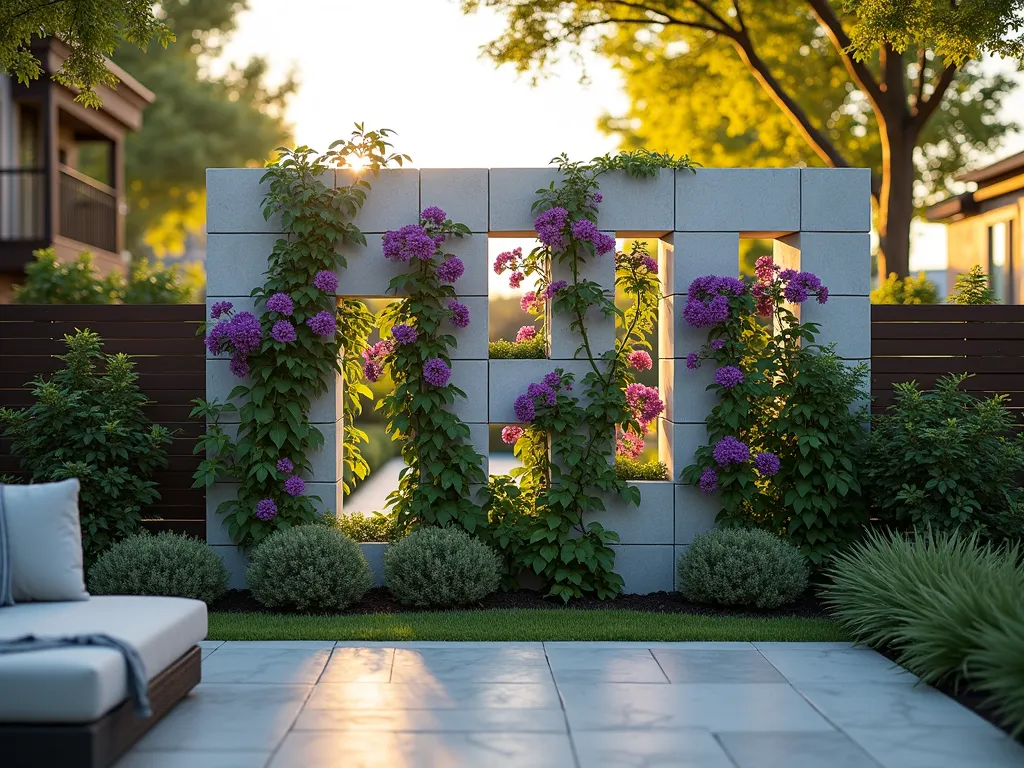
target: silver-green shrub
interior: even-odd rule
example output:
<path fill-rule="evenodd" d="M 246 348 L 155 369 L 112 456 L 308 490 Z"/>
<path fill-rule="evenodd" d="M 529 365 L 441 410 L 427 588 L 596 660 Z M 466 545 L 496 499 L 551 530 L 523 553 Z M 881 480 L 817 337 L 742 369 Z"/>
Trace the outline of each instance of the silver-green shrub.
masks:
<path fill-rule="evenodd" d="M 809 570 L 806 560 L 797 547 L 765 531 L 756 529 L 725 528 L 698 535 L 680 559 L 678 565 L 679 587 L 684 596 L 696 602 L 770 609 L 792 602 L 807 589 Z"/>
<path fill-rule="evenodd" d="M 372 576 L 367 562 L 359 545 L 339 530 L 325 525 L 303 525 L 273 532 L 253 549 L 247 579 L 253 597 L 268 608 L 320 613 L 341 611 L 360 598 L 372 585 Z"/>
<path fill-rule="evenodd" d="M 198 539 L 168 532 L 164 532 L 154 536 L 148 534 L 132 536 L 115 544 L 98 558 L 88 571 L 88 586 L 91 593 L 97 595 L 121 594 L 187 597 L 211 603 L 227 590 L 228 573 L 221 560 L 208 544 Z"/>
<path fill-rule="evenodd" d="M 400 602 L 418 607 L 438 606 L 443 607 L 463 605 L 477 601 L 498 589 L 500 578 L 500 561 L 498 555 L 489 547 L 460 529 L 427 526 L 418 529 L 389 547 L 384 555 L 384 569 L 385 583 Z"/>

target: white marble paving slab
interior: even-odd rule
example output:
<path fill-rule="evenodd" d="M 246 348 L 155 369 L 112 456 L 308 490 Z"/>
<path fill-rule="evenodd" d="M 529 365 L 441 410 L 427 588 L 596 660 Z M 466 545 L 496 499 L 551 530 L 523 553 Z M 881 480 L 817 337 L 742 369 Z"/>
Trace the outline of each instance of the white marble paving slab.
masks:
<path fill-rule="evenodd" d="M 609 682 L 634 683 L 669 683 L 668 679 L 648 648 L 631 649 L 547 648 L 548 660 L 556 681 L 560 685 L 564 683 Z"/>
<path fill-rule="evenodd" d="M 389 683 L 394 657 L 394 649 L 386 648 L 365 648 L 343 647 L 334 649 L 319 679 L 320 683 L 376 682 L 381 683 Z"/>
<path fill-rule="evenodd" d="M 821 733 L 723 733 L 718 736 L 719 741 L 738 768 L 848 768 L 880 768 L 879 764 L 859 745 L 841 732 L 825 732 Z"/>
<path fill-rule="evenodd" d="M 116 764 L 116 768 L 263 768 L 271 757 L 271 751 L 258 751 L 242 750 L 220 751 L 214 750 L 202 751 L 196 750 L 150 751 L 133 750 Z"/>
<path fill-rule="evenodd" d="M 580 768 L 734 768 L 734 765 L 710 732 L 702 729 L 682 729 L 674 731 L 649 731 L 645 730 L 605 732 L 576 731 L 573 739 L 579 761 Z"/>
<path fill-rule="evenodd" d="M 886 768 L 1024 768 L 1024 747 L 996 728 L 973 730 L 967 733 L 954 728 L 850 728 L 845 732 Z"/>
<path fill-rule="evenodd" d="M 913 685 L 918 678 L 874 651 L 849 650 L 775 649 L 761 648 L 760 652 L 789 681 L 795 683 L 868 682 L 901 682 Z"/>
<path fill-rule="evenodd" d="M 315 687 L 306 705 L 306 709 L 379 710 L 424 709 L 482 709 L 487 708 L 558 709 L 561 705 L 554 682 L 540 683 L 435 683 L 321 683 Z"/>
<path fill-rule="evenodd" d="M 257 649 L 221 648 L 203 663 L 202 677 L 205 682 L 212 683 L 291 684 L 312 684 L 317 682 L 332 652 L 328 649 L 297 649 L 279 648 Z"/>
<path fill-rule="evenodd" d="M 560 708 L 547 710 L 501 708 L 479 709 L 435 709 L 360 710 L 316 709 L 307 708 L 299 716 L 293 728 L 299 730 L 417 732 L 482 733 L 488 732 L 563 733 L 567 732 L 564 714 Z"/>
<path fill-rule="evenodd" d="M 543 649 L 493 648 L 450 648 L 396 649 L 391 682 L 478 682 L 543 683 L 551 680 L 551 672 Z"/>

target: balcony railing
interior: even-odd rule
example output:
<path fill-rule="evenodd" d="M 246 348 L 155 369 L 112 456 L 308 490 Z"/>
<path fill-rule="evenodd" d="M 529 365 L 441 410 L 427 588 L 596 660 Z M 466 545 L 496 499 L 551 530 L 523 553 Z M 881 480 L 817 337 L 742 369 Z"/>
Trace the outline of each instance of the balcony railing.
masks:
<path fill-rule="evenodd" d="M 115 190 L 67 166 L 60 166 L 60 218 L 59 235 L 112 252 L 117 252 L 117 224 L 118 208 Z"/>
<path fill-rule="evenodd" d="M 44 169 L 0 169 L 0 241 L 41 241 L 46 239 L 46 175 Z"/>

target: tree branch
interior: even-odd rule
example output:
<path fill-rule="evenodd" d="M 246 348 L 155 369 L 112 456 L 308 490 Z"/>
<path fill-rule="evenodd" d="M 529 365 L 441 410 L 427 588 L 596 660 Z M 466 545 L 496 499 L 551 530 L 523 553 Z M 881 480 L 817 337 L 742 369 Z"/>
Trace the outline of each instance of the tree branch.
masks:
<path fill-rule="evenodd" d="M 926 48 L 919 48 L 917 81 L 916 86 L 916 92 L 911 114 L 916 117 L 920 109 L 923 97 L 925 77 L 926 55 Z"/>
<path fill-rule="evenodd" d="M 920 104 L 914 117 L 914 127 L 918 132 L 924 127 L 942 101 L 947 90 L 954 80 L 957 73 L 957 66 L 948 64 L 944 69 L 927 100 Z"/>
<path fill-rule="evenodd" d="M 822 160 L 828 165 L 834 167 L 850 167 L 849 163 L 830 140 L 814 126 L 807 114 L 784 89 L 781 84 L 771 73 L 765 62 L 758 56 L 749 37 L 745 32 L 733 38 L 734 45 L 741 58 L 770 97 L 795 126 L 800 134 Z"/>
<path fill-rule="evenodd" d="M 676 25 L 689 27 L 726 35 L 731 35 L 734 30 L 722 21 L 720 17 L 715 14 L 709 14 L 723 25 L 717 26 L 694 20 L 679 18 L 662 9 L 653 7 L 649 4 L 627 0 L 605 0 L 604 5 L 620 6 L 645 11 L 656 14 L 667 20 L 655 22 L 648 18 L 645 23 L 660 23 L 666 25 Z M 620 20 L 609 17 L 608 21 L 613 22 Z M 696 3 L 701 7 L 700 3 Z"/>
<path fill-rule="evenodd" d="M 745 23 L 740 5 L 740 0 L 732 0 L 732 6 L 734 10 L 739 27 L 740 32 L 746 32 L 747 28 Z"/>
<path fill-rule="evenodd" d="M 807 0 L 813 14 L 825 31 L 839 55 L 849 75 L 877 110 L 881 99 L 882 88 L 867 65 L 855 59 L 850 52 L 851 41 L 828 0 Z"/>

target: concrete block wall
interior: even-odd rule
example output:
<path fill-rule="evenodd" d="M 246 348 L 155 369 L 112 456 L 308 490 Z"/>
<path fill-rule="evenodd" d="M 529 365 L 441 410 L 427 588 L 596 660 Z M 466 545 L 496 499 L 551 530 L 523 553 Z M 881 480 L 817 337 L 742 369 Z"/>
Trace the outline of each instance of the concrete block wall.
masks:
<path fill-rule="evenodd" d="M 600 176 L 600 227 L 622 238 L 658 238 L 663 298 L 659 311 L 659 384 L 667 410 L 657 424 L 660 455 L 672 471 L 671 483 L 640 483 L 644 499 L 639 509 L 619 509 L 613 502 L 599 518 L 623 535 L 617 550 L 617 570 L 625 577 L 628 591 L 655 591 L 673 587 L 676 560 L 695 535 L 714 527 L 717 499 L 679 482 L 679 474 L 705 439 L 704 419 L 716 400 L 705 388 L 713 379 L 713 365 L 687 370 L 684 358 L 706 342 L 706 333 L 689 328 L 680 317 L 690 282 L 701 274 L 738 275 L 740 238 L 774 238 L 776 262 L 817 273 L 831 290 L 829 304 L 803 306 L 804 319 L 821 323 L 820 342 L 835 342 L 839 355 L 850 360 L 869 360 L 870 174 L 866 169 L 700 169 L 697 173 L 663 170 L 653 179 L 639 180 L 617 173 Z M 527 386 L 557 366 L 583 377 L 590 365 L 574 358 L 579 343 L 560 316 L 549 321 L 551 360 L 487 360 L 488 236 L 532 236 L 536 191 L 559 178 L 551 168 L 500 168 L 492 169 L 407 169 L 386 171 L 371 179 L 372 189 L 355 222 L 366 235 L 367 246 L 340 246 L 349 266 L 338 271 L 340 297 L 385 297 L 390 279 L 406 268 L 382 258 L 381 234 L 415 221 L 421 208 L 437 204 L 473 234 L 445 245 L 466 263 L 466 273 L 455 286 L 472 319 L 468 329 L 451 329 L 459 345 L 453 352 L 453 382 L 467 394 L 453 409 L 470 427 L 473 444 L 486 455 L 488 425 L 513 423 L 512 402 Z M 250 290 L 262 282 L 269 252 L 283 234 L 279 218 L 263 219 L 261 169 L 209 169 L 208 174 L 208 302 L 229 298 L 240 308 L 251 307 Z M 324 498 L 324 508 L 340 509 L 341 382 L 332 382 L 329 394 L 315 403 L 310 418 L 325 435 L 325 448 L 315 459 L 315 477 L 306 479 Z M 238 580 L 242 561 L 224 535 L 214 508 L 233 491 L 229 483 L 218 484 L 208 499 L 208 532 Z M 225 397 L 236 382 L 227 371 L 227 360 L 208 359 L 207 395 Z M 596 317 L 588 327 L 595 354 L 614 345 L 614 325 Z M 614 264 L 609 254 L 586 265 L 586 276 L 613 290 Z M 350 173 L 327 174 L 327 184 L 349 184 Z"/>

